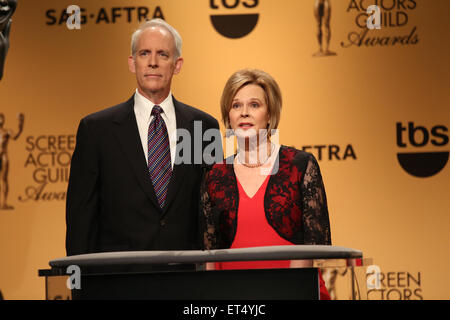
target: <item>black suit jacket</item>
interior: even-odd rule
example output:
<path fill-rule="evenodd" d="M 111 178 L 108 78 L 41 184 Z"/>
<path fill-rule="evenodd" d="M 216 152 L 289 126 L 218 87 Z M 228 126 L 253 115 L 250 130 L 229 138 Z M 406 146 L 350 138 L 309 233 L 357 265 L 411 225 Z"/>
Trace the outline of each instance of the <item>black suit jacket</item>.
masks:
<path fill-rule="evenodd" d="M 204 164 L 193 164 L 194 146 L 203 137 L 203 132 L 211 128 L 220 129 L 217 120 L 203 112 L 173 99 L 176 116 L 177 129 L 183 129 L 190 133 L 191 140 L 182 141 L 184 146 L 191 146 L 191 163 L 174 164 L 168 191 L 167 202 L 164 211 L 160 209 L 148 171 L 144 153 L 137 126 L 134 110 L 134 95 L 124 103 L 90 115 L 81 120 L 78 128 L 76 145 L 72 158 L 66 205 L 66 221 L 67 225 L 66 242 L 67 255 L 82 254 L 96 252 L 141 250 L 182 250 L 197 249 L 201 247 L 201 233 L 198 222 L 199 190 Z M 201 121 L 201 134 L 197 123 L 197 141 L 194 141 L 194 121 Z M 201 142 L 202 150 L 212 142 Z M 177 144 L 177 155 L 183 156 L 179 149 L 180 144 Z"/>

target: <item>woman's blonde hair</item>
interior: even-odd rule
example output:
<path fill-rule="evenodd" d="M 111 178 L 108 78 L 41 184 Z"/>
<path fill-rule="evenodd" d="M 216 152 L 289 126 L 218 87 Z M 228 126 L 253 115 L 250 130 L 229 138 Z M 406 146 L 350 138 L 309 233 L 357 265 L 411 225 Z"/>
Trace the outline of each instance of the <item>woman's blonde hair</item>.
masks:
<path fill-rule="evenodd" d="M 280 119 L 282 103 L 282 98 L 280 89 L 276 81 L 267 73 L 261 70 L 255 69 L 243 69 L 236 72 L 229 78 L 224 87 L 220 103 L 221 107 L 222 119 L 226 129 L 230 129 L 229 112 L 232 106 L 232 101 L 239 90 L 245 86 L 251 84 L 259 85 L 264 91 L 269 114 L 269 119 L 268 134 L 270 135 L 272 129 L 277 129 Z"/>

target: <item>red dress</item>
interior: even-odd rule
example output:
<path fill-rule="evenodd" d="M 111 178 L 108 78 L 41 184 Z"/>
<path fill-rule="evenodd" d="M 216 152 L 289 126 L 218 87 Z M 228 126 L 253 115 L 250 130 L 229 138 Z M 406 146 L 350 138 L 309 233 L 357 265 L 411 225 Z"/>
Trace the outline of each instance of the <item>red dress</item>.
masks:
<path fill-rule="evenodd" d="M 254 196 L 250 198 L 246 193 L 241 184 L 237 181 L 239 192 L 239 203 L 237 219 L 237 231 L 233 242 L 230 248 L 243 248 L 264 246 L 287 245 L 293 244 L 281 237 L 269 224 L 265 216 L 264 203 L 264 197 L 270 174 L 264 181 Z M 248 261 L 220 262 L 215 264 L 216 270 L 233 269 L 255 269 L 278 268 L 289 268 L 290 264 L 290 260 L 270 260 L 268 261 Z M 320 273 L 320 300 L 329 300 L 330 298 Z"/>

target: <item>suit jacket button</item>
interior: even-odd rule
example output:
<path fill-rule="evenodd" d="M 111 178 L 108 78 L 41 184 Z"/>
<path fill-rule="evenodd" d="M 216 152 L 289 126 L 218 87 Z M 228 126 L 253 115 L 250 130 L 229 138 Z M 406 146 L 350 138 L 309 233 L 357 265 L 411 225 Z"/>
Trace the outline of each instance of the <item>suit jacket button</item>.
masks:
<path fill-rule="evenodd" d="M 160 226 L 163 227 L 166 225 L 166 221 L 165 220 L 161 220 L 160 222 Z"/>

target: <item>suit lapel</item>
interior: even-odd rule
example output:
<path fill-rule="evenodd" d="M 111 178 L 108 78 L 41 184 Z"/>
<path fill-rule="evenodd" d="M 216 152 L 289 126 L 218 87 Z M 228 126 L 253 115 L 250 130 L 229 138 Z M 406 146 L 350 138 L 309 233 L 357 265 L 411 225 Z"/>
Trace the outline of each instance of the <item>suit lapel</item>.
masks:
<path fill-rule="evenodd" d="M 134 111 L 134 94 L 131 99 L 124 103 L 119 111 L 113 121 L 115 124 L 115 135 L 130 164 L 136 178 L 139 184 L 156 208 L 160 208 L 157 200 L 149 174 L 145 156 L 142 147 Z"/>
<path fill-rule="evenodd" d="M 167 203 L 163 211 L 163 216 L 167 213 L 175 197 L 179 190 L 183 180 L 189 170 L 192 170 L 192 166 L 189 164 L 174 164 L 172 175 L 169 183 L 168 192 L 166 203 Z M 191 139 L 191 148 L 194 142 L 193 125 L 193 120 L 189 117 L 190 113 L 186 109 L 183 104 L 179 102 L 174 98 L 173 99 L 175 109 L 176 119 L 176 125 L 177 129 L 184 129 L 189 131 Z M 176 158 L 179 153 L 179 145 L 177 142 L 177 149 L 175 153 Z"/>

